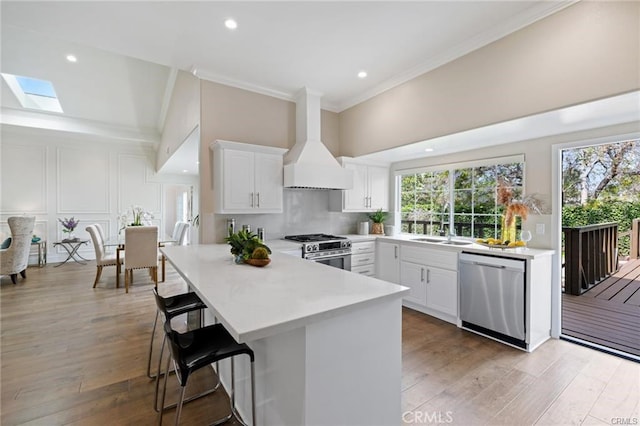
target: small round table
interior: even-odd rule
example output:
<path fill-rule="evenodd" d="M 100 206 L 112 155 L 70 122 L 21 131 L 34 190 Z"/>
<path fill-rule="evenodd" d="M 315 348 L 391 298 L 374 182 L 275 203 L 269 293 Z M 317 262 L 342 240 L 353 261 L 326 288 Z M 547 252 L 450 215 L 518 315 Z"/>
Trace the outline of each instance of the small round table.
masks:
<path fill-rule="evenodd" d="M 67 258 L 62 262 L 54 267 L 58 267 L 66 263 L 71 259 L 78 263 L 85 265 L 86 263 L 80 260 L 88 261 L 78 253 L 78 249 L 83 245 L 87 245 L 89 240 L 76 238 L 71 240 L 67 239 L 63 240 L 59 242 L 54 242 L 52 247 L 61 246 L 65 249 L 68 254 Z"/>

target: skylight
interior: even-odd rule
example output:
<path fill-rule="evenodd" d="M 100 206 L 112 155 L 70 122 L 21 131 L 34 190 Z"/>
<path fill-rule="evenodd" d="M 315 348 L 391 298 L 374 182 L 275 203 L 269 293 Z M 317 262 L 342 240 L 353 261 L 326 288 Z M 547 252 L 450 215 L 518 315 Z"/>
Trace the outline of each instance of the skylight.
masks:
<path fill-rule="evenodd" d="M 2 76 L 11 90 L 24 108 L 33 109 L 44 111 L 57 112 L 62 113 L 63 111 L 57 97 L 53 84 L 49 81 L 28 77 L 2 73 Z"/>

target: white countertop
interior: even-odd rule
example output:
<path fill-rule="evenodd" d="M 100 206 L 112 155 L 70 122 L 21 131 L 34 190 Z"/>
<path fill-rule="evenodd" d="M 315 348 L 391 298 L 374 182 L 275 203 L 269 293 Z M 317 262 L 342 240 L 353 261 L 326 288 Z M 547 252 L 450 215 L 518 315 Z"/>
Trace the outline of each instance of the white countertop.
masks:
<path fill-rule="evenodd" d="M 270 336 L 300 327 L 386 299 L 400 298 L 409 290 L 405 287 L 280 253 L 277 247 L 268 244 L 272 250 L 272 261 L 268 266 L 261 268 L 243 264 L 234 264 L 229 245 L 223 244 L 208 245 L 171 246 L 160 249 L 190 286 L 203 300 L 238 342 L 245 342 Z"/>
<path fill-rule="evenodd" d="M 414 245 L 451 251 L 462 252 L 462 251 L 488 255 L 501 256 L 524 259 L 533 259 L 545 256 L 550 256 L 554 254 L 555 250 L 545 249 L 535 249 L 522 247 L 505 249 L 493 248 L 474 243 L 466 245 L 453 245 L 438 243 L 415 241 L 411 240 L 424 237 L 435 238 L 439 237 L 430 237 L 425 235 L 401 234 L 393 236 L 379 236 L 378 238 L 382 240 L 393 241 L 399 241 L 405 243 L 409 243 Z M 453 240 L 462 240 L 465 238 L 457 237 Z"/>

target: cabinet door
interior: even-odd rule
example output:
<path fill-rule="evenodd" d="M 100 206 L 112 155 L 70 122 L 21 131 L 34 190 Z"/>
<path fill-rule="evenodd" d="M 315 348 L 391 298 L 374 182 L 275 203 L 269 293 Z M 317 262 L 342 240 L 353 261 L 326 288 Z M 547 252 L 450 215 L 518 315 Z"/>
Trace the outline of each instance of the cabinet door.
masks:
<path fill-rule="evenodd" d="M 253 209 L 254 201 L 253 197 L 254 189 L 254 153 L 245 151 L 226 149 L 223 152 L 223 209 L 236 211 L 243 210 L 250 211 Z"/>
<path fill-rule="evenodd" d="M 255 208 L 262 211 L 279 212 L 283 211 L 283 157 L 280 155 L 257 153 L 255 155 L 255 200 L 254 204 Z"/>
<path fill-rule="evenodd" d="M 433 267 L 428 267 L 426 281 L 426 304 L 428 308 L 432 309 L 457 317 L 458 307 L 457 272 Z"/>
<path fill-rule="evenodd" d="M 397 284 L 400 282 L 400 261 L 399 256 L 400 246 L 397 244 L 385 242 L 378 242 L 376 255 L 377 277 L 380 279 Z"/>
<path fill-rule="evenodd" d="M 367 166 L 356 164 L 346 163 L 344 166 L 345 169 L 353 170 L 353 189 L 348 190 L 344 190 L 343 196 L 344 198 L 344 203 L 343 210 L 360 211 L 364 211 L 368 210 L 366 206 L 368 194 Z"/>
<path fill-rule="evenodd" d="M 426 290 L 426 267 L 423 265 L 401 261 L 400 264 L 400 284 L 410 288 L 409 294 L 404 297 L 405 300 L 410 301 L 423 306 L 426 306 L 427 293 Z"/>
<path fill-rule="evenodd" d="M 389 209 L 389 199 L 388 195 L 389 191 L 389 169 L 384 167 L 372 166 L 368 166 L 369 194 L 370 199 L 369 202 L 369 208 L 371 211 L 375 211 L 381 208 L 384 212 Z"/>

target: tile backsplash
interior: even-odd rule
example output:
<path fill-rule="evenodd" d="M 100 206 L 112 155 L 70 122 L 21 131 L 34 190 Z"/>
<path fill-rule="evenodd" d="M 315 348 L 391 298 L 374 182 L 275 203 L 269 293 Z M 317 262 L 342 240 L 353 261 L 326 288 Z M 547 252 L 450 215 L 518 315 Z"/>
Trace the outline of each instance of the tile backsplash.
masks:
<path fill-rule="evenodd" d="M 221 236 L 216 242 L 220 243 L 226 234 L 226 220 L 234 217 L 236 224 L 236 229 L 241 229 L 244 224 L 249 224 L 254 233 L 259 226 L 265 229 L 266 239 L 279 239 L 286 235 L 318 233 L 343 234 L 356 234 L 358 222 L 367 220 L 367 213 L 345 213 L 329 211 L 329 190 L 285 189 L 283 196 L 283 214 L 239 214 L 231 215 L 215 214 L 215 235 Z"/>

